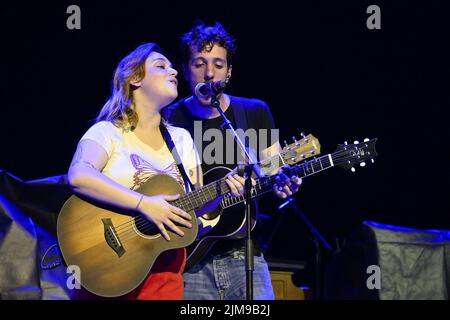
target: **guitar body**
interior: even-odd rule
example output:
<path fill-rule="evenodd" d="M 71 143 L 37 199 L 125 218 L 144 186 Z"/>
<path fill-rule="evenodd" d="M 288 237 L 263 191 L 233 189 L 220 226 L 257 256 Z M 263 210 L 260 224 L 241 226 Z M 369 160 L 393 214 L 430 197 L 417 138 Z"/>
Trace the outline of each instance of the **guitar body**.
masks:
<path fill-rule="evenodd" d="M 224 210 L 219 204 L 215 209 L 206 214 L 199 217 L 199 230 L 198 234 L 199 238 L 187 248 L 187 260 L 185 269 L 188 270 L 194 265 L 201 261 L 217 241 L 225 239 L 237 239 L 244 238 L 246 234 L 245 205 L 242 203 L 228 208 Z M 226 167 L 217 167 L 210 170 L 204 174 L 203 179 L 205 184 L 215 181 L 227 175 L 232 170 Z M 253 199 L 253 209 L 251 215 L 251 225 L 253 230 L 256 224 L 256 217 L 255 202 Z"/>
<path fill-rule="evenodd" d="M 198 230 L 194 210 L 190 211 L 193 227 L 190 229 L 179 225 L 185 235 L 181 237 L 167 229 L 171 239 L 167 241 L 162 237 L 155 226 L 141 216 L 134 220 L 136 213 L 122 212 L 73 196 L 65 202 L 58 217 L 57 228 L 58 242 L 66 264 L 78 266 L 81 274 L 74 274 L 75 278 L 88 290 L 97 295 L 107 297 L 117 297 L 128 293 L 134 289 L 146 278 L 158 256 L 164 251 L 172 249 L 186 247 L 195 240 Z M 158 174 L 152 177 L 137 191 L 148 196 L 162 194 L 183 194 L 184 191 L 175 179 L 167 175 Z"/>

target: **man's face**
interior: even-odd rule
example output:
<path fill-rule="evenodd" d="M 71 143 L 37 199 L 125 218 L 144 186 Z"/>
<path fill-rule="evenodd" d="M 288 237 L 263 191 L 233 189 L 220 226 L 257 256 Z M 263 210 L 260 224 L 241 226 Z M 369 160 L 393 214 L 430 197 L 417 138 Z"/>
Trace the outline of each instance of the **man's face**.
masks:
<path fill-rule="evenodd" d="M 198 83 L 211 82 L 222 80 L 226 81 L 231 75 L 231 65 L 228 67 L 227 60 L 227 52 L 225 48 L 214 44 L 210 51 L 206 50 L 199 52 L 194 48 L 191 47 L 190 52 L 190 58 L 184 72 L 192 93 L 195 94 L 195 88 Z M 211 99 L 210 97 L 206 98 L 196 96 L 202 105 L 209 106 Z"/>

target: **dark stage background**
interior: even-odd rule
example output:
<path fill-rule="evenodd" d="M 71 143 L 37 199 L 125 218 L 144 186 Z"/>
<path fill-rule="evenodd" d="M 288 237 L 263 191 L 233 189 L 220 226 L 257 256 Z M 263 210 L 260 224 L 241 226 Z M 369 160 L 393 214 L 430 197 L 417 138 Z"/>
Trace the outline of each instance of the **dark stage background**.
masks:
<path fill-rule="evenodd" d="M 238 51 L 234 59 L 232 81 L 228 93 L 263 99 L 269 104 L 283 139 L 304 131 L 319 137 L 323 154 L 334 151 L 338 143 L 377 137 L 379 155 L 375 162 L 353 173 L 335 168 L 306 179 L 300 192 L 295 196 L 299 205 L 329 241 L 342 236 L 365 220 L 421 228 L 450 228 L 449 210 L 447 205 L 449 176 L 448 163 L 448 121 L 444 111 L 448 106 L 450 20 L 444 2 L 428 1 L 417 2 L 407 1 L 274 1 L 270 2 L 190 1 L 99 2 L 63 1 L 53 4 L 25 4 L 18 1 L 0 4 L 1 59 L 0 96 L 1 112 L 0 139 L 0 167 L 25 180 L 35 179 L 66 173 L 78 140 L 87 129 L 108 96 L 113 71 L 121 58 L 142 42 L 156 42 L 163 46 L 177 69 L 182 71 L 178 59 L 178 37 L 192 26 L 196 17 L 208 22 L 221 21 L 238 40 Z M 308 245 L 304 223 L 290 212 L 274 236 L 271 251 L 277 258 L 302 259 Z M 81 7 L 81 30 L 68 30 L 66 8 L 73 3 Z M 367 30 L 367 6 L 377 4 L 381 9 L 381 30 Z M 264 226 L 273 225 L 281 216 L 273 210 L 281 201 L 262 210 L 273 219 Z M 180 81 L 179 98 L 187 94 L 185 81 Z"/>

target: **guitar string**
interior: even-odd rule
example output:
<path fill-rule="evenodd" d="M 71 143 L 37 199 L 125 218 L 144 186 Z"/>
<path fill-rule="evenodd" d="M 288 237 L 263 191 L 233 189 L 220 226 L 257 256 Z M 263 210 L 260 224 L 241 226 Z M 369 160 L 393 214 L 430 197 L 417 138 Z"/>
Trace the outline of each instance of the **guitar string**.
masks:
<path fill-rule="evenodd" d="M 194 209 L 200 207 L 204 203 L 208 202 L 217 198 L 217 193 L 212 190 L 211 186 L 218 185 L 222 190 L 223 180 L 225 179 L 220 179 L 222 180 L 215 181 L 205 186 L 201 191 L 197 190 L 191 193 L 184 194 L 185 197 L 188 196 L 193 198 L 193 200 L 188 202 L 183 198 L 178 199 L 171 203 L 173 205 L 186 208 L 189 210 Z M 121 226 L 133 222 L 132 220 L 131 220 L 121 224 L 117 228 L 121 230 L 124 228 L 118 228 Z"/>
<path fill-rule="evenodd" d="M 184 210 L 189 211 L 193 209 L 198 208 L 201 204 L 203 199 L 200 195 L 196 197 L 195 204 L 194 203 L 193 205 L 192 200 L 190 204 L 185 201 L 179 201 L 180 199 L 176 200 L 173 202 L 170 204 L 180 207 L 189 208 Z M 129 229 L 127 225 L 134 222 L 137 227 L 141 226 L 142 224 L 143 223 L 139 224 L 143 219 L 144 222 L 149 221 L 145 218 L 141 218 L 141 215 L 130 220 L 125 222 L 120 225 L 115 229 L 117 233 L 118 234 L 122 232 L 127 229 Z M 215 193 L 214 193 L 209 189 L 211 188 L 207 188 L 202 191 L 203 194 L 208 193 L 211 199 L 215 199 Z M 178 202 L 176 201 L 180 202 L 178 204 L 174 202 Z M 138 220 L 138 222 L 137 223 L 134 221 Z M 198 202 L 199 200 L 200 204 L 198 204 L 197 200 Z M 211 183 L 214 184 L 215 182 Z"/>
<path fill-rule="evenodd" d="M 190 207 L 195 208 L 199 206 L 204 202 L 200 193 L 200 192 L 197 193 L 188 198 L 194 199 L 191 201 L 195 201 L 195 205 Z M 271 163 L 272 159 L 278 158 L 281 154 L 281 156 L 285 156 L 287 154 L 293 152 L 289 150 L 285 151 L 283 151 L 278 154 L 271 157 L 260 162 L 264 165 L 266 162 L 267 164 Z M 216 198 L 216 194 L 211 191 L 211 188 L 207 188 L 203 189 L 207 191 L 209 196 L 211 196 L 209 201 L 214 200 L 212 199 Z M 217 181 L 209 184 L 209 186 L 216 184 Z M 226 180 L 224 179 L 217 184 L 221 184 L 222 182 Z M 198 202 L 200 202 L 200 205 L 197 205 Z"/>
<path fill-rule="evenodd" d="M 281 155 L 282 157 L 287 155 L 286 154 L 293 152 L 291 150 L 281 151 L 280 153 L 269 158 L 261 161 L 262 165 L 270 163 L 272 160 L 277 158 Z M 191 206 L 195 208 L 199 206 L 196 205 L 192 206 L 192 202 L 195 201 L 196 204 L 198 200 L 201 204 L 203 199 L 199 191 L 196 195 L 194 190 L 194 194 L 190 193 L 190 197 L 187 197 L 193 199 L 193 200 L 188 199 L 191 203 Z M 206 189 L 207 193 L 207 195 L 211 196 L 213 201 L 215 194 L 210 190 L 210 186 L 218 182 L 221 183 L 222 181 L 218 180 L 220 181 L 215 181 L 205 186 L 207 188 L 202 188 L 204 194 Z M 132 220 L 129 220 L 120 225 L 116 226 L 116 230 L 119 230 L 122 225 L 126 225 L 133 222 Z M 183 205 L 187 203 L 185 202 L 184 204 L 181 196 L 179 200 L 180 200 L 182 206 Z M 300 145 L 303 146 L 305 145 Z"/>
<path fill-rule="evenodd" d="M 129 224 L 134 222 L 134 226 L 140 227 L 142 224 L 141 220 L 142 221 L 149 221 L 145 218 L 142 218 L 142 216 L 138 216 L 123 223 L 117 227 L 115 229 L 117 234 L 123 233 L 125 230 L 129 229 Z M 190 211 L 193 206 L 193 210 L 201 205 L 196 204 L 194 205 L 191 204 L 186 207 L 187 202 L 176 203 L 172 202 L 171 205 L 173 205 L 177 207 L 181 207 L 185 211 Z M 212 197 L 213 194 L 210 192 Z"/>
<path fill-rule="evenodd" d="M 142 230 L 142 227 L 139 231 L 144 234 L 150 232 L 150 231 L 159 233 L 159 228 L 154 224 L 150 221 L 144 218 L 140 225 L 145 227 Z M 129 232 L 124 232 L 121 236 L 122 242 L 124 242 L 133 238 L 139 235 L 135 231 L 133 227 Z M 317 170 L 312 172 L 319 172 L 323 170 L 323 166 L 319 166 L 322 168 L 317 168 Z M 268 177 L 265 182 L 269 182 L 267 180 L 273 180 L 274 176 L 270 176 L 272 177 Z M 315 163 L 311 163 L 312 167 L 319 165 L 317 164 L 321 165 L 317 162 Z M 166 226 L 165 226 L 167 231 L 173 232 L 171 229 Z M 336 159 L 337 162 L 340 159 Z M 145 224 L 149 224 L 146 227 Z M 175 232 L 174 235 L 178 235 Z M 129 235 L 131 236 L 129 237 L 125 237 Z"/>
<path fill-rule="evenodd" d="M 134 224 L 132 230 L 133 232 L 135 227 L 139 229 L 141 226 L 147 227 L 142 230 L 144 232 L 152 231 L 152 229 L 155 229 L 159 231 L 159 228 L 153 223 L 146 218 L 141 216 L 139 216 L 134 218 L 134 221 L 128 221 L 130 222 L 134 222 Z M 119 232 L 116 233 L 121 235 L 119 236 L 122 236 L 127 233 L 130 229 L 128 228 L 124 228 L 122 227 Z M 145 224 L 149 224 L 149 226 L 145 226 Z M 196 207 L 198 207 L 197 204 Z M 186 210 L 189 211 L 191 210 Z"/>
<path fill-rule="evenodd" d="M 303 165 L 296 167 L 292 168 L 291 171 L 300 171 L 300 168 L 305 169 L 304 167 L 307 167 L 307 165 L 310 164 L 312 169 L 312 172 L 308 174 L 303 170 L 305 175 L 304 177 L 319 172 L 328 168 L 332 165 L 329 161 L 328 155 L 322 156 L 323 160 L 318 159 L 318 161 L 311 161 L 303 163 Z M 159 231 L 159 228 L 153 223 L 145 218 L 137 217 L 140 221 L 135 225 L 139 227 L 144 224 L 144 227 L 144 229 L 139 230 L 143 233 L 151 231 Z M 332 155 L 336 159 L 333 161 L 337 164 L 344 159 L 338 158 L 343 154 L 348 153 L 348 151 L 352 151 L 352 149 L 348 149 L 346 150 L 342 150 L 340 155 L 338 151 Z M 132 227 L 124 232 L 122 232 L 121 236 L 125 235 L 129 232 L 126 231 L 133 231 L 132 234 L 137 235 L 134 231 L 134 225 Z M 276 174 L 265 179 L 264 183 L 267 184 L 268 180 L 275 180 Z M 326 160 L 328 163 L 328 167 L 324 168 L 321 162 Z M 319 166 L 317 165 L 321 166 L 315 170 L 314 166 Z M 326 162 L 323 163 L 327 166 Z M 308 167 L 306 171 L 309 171 Z M 148 222 L 148 226 L 145 226 L 147 224 Z"/>
<path fill-rule="evenodd" d="M 319 157 L 318 161 L 306 163 L 303 164 L 303 166 L 298 166 L 297 168 L 293 168 L 292 171 L 300 171 L 299 169 L 303 168 L 303 173 L 305 176 L 324 170 L 322 163 L 321 164 L 322 161 Z M 138 217 L 136 218 L 140 220 L 134 225 L 137 227 L 139 227 L 148 223 L 149 225 L 144 228 L 143 232 L 147 232 L 152 230 L 159 230 L 159 228 L 150 221 L 145 218 Z M 273 176 L 269 177 L 264 181 L 264 185 L 271 184 L 273 183 L 267 183 L 272 181 L 276 175 Z M 306 166 L 306 171 L 310 171 L 307 167 L 308 164 L 312 165 L 311 166 L 312 172 L 308 174 L 306 174 L 305 169 Z M 334 156 L 336 157 L 335 162 L 337 162 L 341 159 L 338 159 L 338 154 L 337 152 Z M 323 160 L 327 160 L 328 162 L 328 156 L 322 156 Z M 331 165 L 330 164 L 330 163 L 323 162 L 327 166 Z M 321 167 L 316 169 L 314 167 L 319 165 Z M 134 227 L 130 230 L 134 232 Z M 344 150 L 345 152 L 344 153 L 349 150 Z M 123 236 L 124 232 L 122 232 Z M 134 221 L 129 221 L 132 222 Z"/>
<path fill-rule="evenodd" d="M 194 191 L 190 193 L 186 193 L 184 194 L 178 199 L 170 203 L 172 204 L 177 203 L 177 207 L 191 207 L 196 208 L 198 207 L 197 202 L 201 202 L 201 200 L 205 197 L 200 194 L 203 193 L 203 194 L 207 193 L 207 196 L 214 196 L 213 192 L 209 189 L 211 189 L 211 185 L 216 184 L 220 184 L 222 179 L 221 180 L 215 181 L 209 184 L 204 186 L 202 191 L 201 193 L 197 190 Z M 129 220 L 121 224 L 116 227 L 116 230 L 121 229 L 120 227 L 129 223 L 133 221 Z M 195 201 L 195 205 L 191 199 L 188 204 L 188 201 L 184 198 L 190 198 L 188 197 L 193 197 Z"/>
<path fill-rule="evenodd" d="M 311 162 L 313 161 L 306 162 L 302 165 L 297 167 L 292 168 L 291 171 L 300 171 L 300 169 L 303 169 L 303 173 L 305 176 L 324 170 L 324 169 L 320 162 L 322 162 L 319 157 L 318 161 Z M 160 230 L 153 223 L 145 218 L 142 218 L 139 216 L 127 222 L 125 223 L 131 223 L 137 220 L 135 219 L 139 219 L 138 223 L 134 225 L 139 226 L 148 222 L 149 224 L 146 229 L 150 228 L 151 229 L 155 229 Z M 351 149 L 349 150 L 342 150 L 339 155 L 339 151 L 332 155 L 335 157 L 335 161 L 336 163 L 340 161 L 339 157 L 343 154 L 348 153 L 346 152 L 351 151 Z M 267 180 L 274 180 L 275 175 L 265 178 L 263 183 L 267 186 L 268 182 L 273 182 Z M 305 171 L 305 167 L 309 164 L 310 164 L 312 169 L 312 172 L 308 174 L 307 175 Z M 325 160 L 329 161 L 328 156 L 327 154 L 326 156 L 322 156 L 323 160 Z M 318 168 L 317 170 L 313 167 L 318 165 L 320 165 L 320 169 Z M 331 163 L 326 164 L 325 162 L 324 164 L 329 166 L 330 164 Z M 142 231 L 147 232 L 146 230 L 142 230 Z M 306 171 L 309 171 L 308 167 Z M 132 228 L 132 231 L 134 231 L 134 228 Z M 123 231 L 123 229 L 120 230 Z"/>
<path fill-rule="evenodd" d="M 146 219 L 142 219 L 137 225 L 136 229 L 138 229 L 140 233 L 141 233 L 148 236 L 151 231 L 151 235 L 155 235 L 160 233 L 159 228 L 150 221 Z M 120 235 L 121 238 L 124 242 L 138 235 L 140 235 L 136 232 L 135 228 L 130 228 L 130 229 L 124 232 Z M 179 235 L 170 228 L 171 227 L 165 226 L 164 226 L 167 231 L 172 233 L 175 235 Z M 321 170 L 319 170 L 315 172 L 319 172 Z M 184 227 L 179 225 L 178 227 Z"/>
<path fill-rule="evenodd" d="M 299 172 L 299 169 L 303 169 L 303 175 L 306 176 L 310 175 L 311 173 L 315 173 L 324 170 L 322 164 L 323 160 L 326 166 L 330 166 L 328 155 L 319 158 L 313 162 L 312 161 L 306 162 L 302 165 L 297 167 L 294 167 L 290 170 Z M 267 180 L 273 180 L 274 175 L 272 179 L 268 178 L 264 179 L 259 179 L 256 184 L 252 190 L 253 194 L 255 190 L 258 186 L 260 190 L 262 189 L 261 182 L 262 180 L 262 184 L 266 186 L 269 181 L 272 185 L 272 181 Z M 345 149 L 340 152 L 336 152 L 332 155 L 336 158 L 335 162 L 340 160 L 338 157 L 346 153 L 353 150 L 352 148 L 345 150 Z M 242 195 L 238 197 L 229 197 L 228 200 L 233 199 L 233 202 L 241 202 L 243 199 Z M 198 196 L 194 199 L 197 204 L 197 200 L 203 200 L 200 195 L 196 195 Z M 312 165 L 311 166 L 312 171 L 310 174 L 309 171 L 308 164 Z M 314 167 L 320 164 L 320 169 Z M 199 205 L 192 206 L 192 201 L 191 203 L 191 207 L 198 207 Z M 204 190 L 206 190 L 210 192 L 209 188 Z M 215 195 L 214 193 L 213 197 L 214 199 Z"/>
<path fill-rule="evenodd" d="M 206 193 L 212 198 L 211 201 L 214 197 L 216 195 L 211 191 L 210 186 L 218 182 L 216 181 L 213 182 L 205 186 L 207 188 L 202 188 L 203 192 L 203 194 Z M 192 208 L 193 207 L 197 207 L 197 205 L 192 206 L 192 202 L 195 201 L 197 204 L 197 201 L 202 202 L 201 200 L 203 200 L 201 195 L 199 191 L 198 194 L 194 194 L 196 193 L 190 195 L 190 198 L 192 198 L 195 200 L 190 200 Z M 280 157 L 278 156 L 281 155 L 287 155 L 285 154 L 292 152 L 290 151 L 284 151 L 268 159 L 263 160 L 262 162 L 270 163 L 271 160 L 272 162 L 272 158 Z M 130 220 L 116 227 L 116 230 L 119 230 L 121 226 L 132 222 L 134 222 Z M 181 205 L 187 204 L 185 203 L 187 202 L 183 202 L 183 198 L 179 198 L 181 199 L 178 199 Z M 220 179 L 218 184 L 222 183 L 221 182 Z"/>
<path fill-rule="evenodd" d="M 122 226 L 131 223 L 137 220 L 144 220 L 149 221 L 146 219 L 139 219 L 141 217 L 137 217 L 134 221 L 132 220 L 126 222 L 116 227 L 116 233 L 117 231 L 119 232 L 124 230 L 124 228 L 120 226 Z M 211 200 L 215 198 L 215 194 L 209 189 L 211 188 L 206 188 L 204 191 L 203 189 L 203 194 L 207 193 L 207 196 L 210 196 Z M 197 201 L 199 200 L 203 200 L 203 199 L 201 195 L 198 195 L 195 200 L 196 205 L 192 205 L 192 203 L 191 202 L 191 207 L 197 208 L 199 205 L 197 205 Z M 137 224 L 140 222 L 134 224 L 139 227 L 141 225 Z M 181 205 L 186 204 L 182 202 Z M 209 185 L 216 183 L 214 182 Z M 199 202 L 202 203 L 202 201 Z"/>
<path fill-rule="evenodd" d="M 291 171 L 295 171 L 300 172 L 301 169 L 303 169 L 303 177 L 306 177 L 310 175 L 321 171 L 326 169 L 330 167 L 330 163 L 329 160 L 328 155 L 324 155 L 326 156 L 322 156 L 315 161 L 314 160 L 306 162 L 301 165 L 292 168 Z M 228 201 L 232 204 L 226 204 L 225 209 L 238 203 L 245 201 L 245 196 L 241 195 L 237 197 L 232 197 L 227 195 L 222 201 L 224 202 Z M 340 159 L 335 156 L 340 156 L 337 152 L 331 155 L 336 158 L 334 162 L 338 162 Z M 311 164 L 312 168 L 312 173 L 308 172 L 308 164 Z M 262 187 L 257 184 L 260 184 L 261 179 L 259 179 L 256 186 L 258 186 L 261 191 Z M 354 149 L 351 148 L 346 150 L 341 150 L 345 153 Z M 263 184 L 267 184 L 267 180 L 272 180 L 270 179 L 264 179 Z M 318 163 L 321 168 L 316 170 L 315 165 L 316 167 Z M 263 193 L 271 191 L 270 189 L 262 191 Z M 321 167 L 323 163 L 327 167 L 325 168 Z M 271 185 L 273 181 L 269 181 Z M 306 172 L 305 170 L 306 167 Z"/>
<path fill-rule="evenodd" d="M 201 191 L 199 190 L 195 190 L 192 192 L 183 194 L 180 198 L 171 203 L 177 203 L 179 207 L 196 208 L 200 206 L 204 202 L 205 196 L 209 196 L 208 202 L 212 200 L 216 197 L 216 193 L 211 190 L 217 188 L 217 185 L 221 189 L 225 179 L 220 179 L 204 186 Z M 133 221 L 131 220 L 123 223 L 116 228 L 118 228 L 122 226 Z M 192 200 L 188 198 L 194 199 Z M 211 187 L 214 186 L 214 188 Z"/>

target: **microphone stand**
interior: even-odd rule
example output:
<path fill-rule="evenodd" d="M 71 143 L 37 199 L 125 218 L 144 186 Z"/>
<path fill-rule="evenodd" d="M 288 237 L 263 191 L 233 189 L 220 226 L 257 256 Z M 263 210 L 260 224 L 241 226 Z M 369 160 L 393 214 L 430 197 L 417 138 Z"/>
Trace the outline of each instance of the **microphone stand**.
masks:
<path fill-rule="evenodd" d="M 251 208 L 252 210 L 251 191 L 252 185 L 251 180 L 252 172 L 255 172 L 257 177 L 261 177 L 261 172 L 256 158 L 251 151 L 246 149 L 243 143 L 237 134 L 231 123 L 225 115 L 221 108 L 218 98 L 219 93 L 211 95 L 211 105 L 217 109 L 224 120 L 223 124 L 221 126 L 229 129 L 238 145 L 245 157 L 245 166 L 244 170 L 245 182 L 244 186 L 245 206 L 246 241 L 245 259 L 246 279 L 246 296 L 247 300 L 253 300 L 253 280 L 254 262 L 253 243 L 251 231 Z"/>

